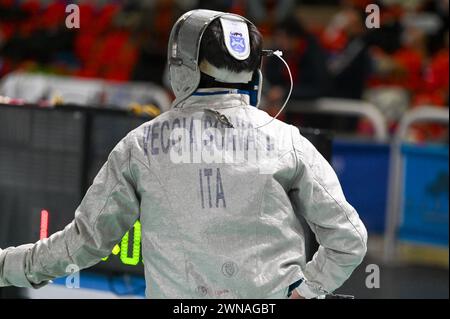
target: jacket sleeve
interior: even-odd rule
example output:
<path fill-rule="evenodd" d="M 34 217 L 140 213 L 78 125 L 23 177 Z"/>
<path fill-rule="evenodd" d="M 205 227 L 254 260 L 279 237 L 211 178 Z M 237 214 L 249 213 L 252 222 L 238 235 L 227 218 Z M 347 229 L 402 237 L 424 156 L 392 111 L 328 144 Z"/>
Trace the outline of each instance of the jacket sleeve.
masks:
<path fill-rule="evenodd" d="M 332 292 L 343 284 L 363 259 L 367 250 L 367 231 L 355 210 L 346 200 L 337 177 L 331 166 L 308 140 L 301 135 L 296 128 L 293 135 L 294 152 L 297 158 L 297 169 L 289 195 L 296 214 L 303 216 L 314 233 L 319 244 L 319 248 L 311 261 L 307 263 L 304 271 L 305 279 L 297 289 L 302 296 L 310 298 Z"/>
<path fill-rule="evenodd" d="M 69 265 L 75 265 L 81 269 L 92 266 L 100 261 L 103 257 L 108 256 L 114 246 L 132 226 L 139 217 L 139 200 L 135 192 L 136 187 L 135 182 L 131 169 L 131 151 L 124 138 L 114 149 L 109 156 L 107 161 L 101 169 L 75 213 L 75 218 L 65 229 L 54 234 L 50 237 L 33 244 L 23 245 L 15 248 L 11 247 L 0 251 L 0 286 L 34 287 L 36 288 L 44 285 L 51 279 L 67 275 L 66 270 Z"/>

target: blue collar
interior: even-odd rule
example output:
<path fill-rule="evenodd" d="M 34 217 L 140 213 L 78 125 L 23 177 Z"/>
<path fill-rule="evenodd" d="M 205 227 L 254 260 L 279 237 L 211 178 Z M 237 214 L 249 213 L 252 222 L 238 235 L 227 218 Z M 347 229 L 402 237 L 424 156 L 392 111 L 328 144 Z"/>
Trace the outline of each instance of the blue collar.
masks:
<path fill-rule="evenodd" d="M 213 95 L 232 94 L 245 94 L 250 96 L 250 92 L 246 90 L 232 89 L 224 91 L 208 92 L 195 92 L 191 95 L 196 96 L 209 96 Z"/>

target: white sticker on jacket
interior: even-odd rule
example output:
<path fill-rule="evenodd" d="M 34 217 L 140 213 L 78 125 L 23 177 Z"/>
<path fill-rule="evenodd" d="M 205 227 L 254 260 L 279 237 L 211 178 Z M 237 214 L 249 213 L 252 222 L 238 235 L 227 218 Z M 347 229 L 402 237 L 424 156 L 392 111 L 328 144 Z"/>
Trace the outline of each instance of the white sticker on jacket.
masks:
<path fill-rule="evenodd" d="M 224 35 L 224 39 L 227 49 L 231 56 L 238 60 L 244 60 L 248 58 L 250 54 L 250 46 L 249 33 L 247 23 L 243 20 L 233 16 L 225 16 L 220 18 L 221 23 Z"/>

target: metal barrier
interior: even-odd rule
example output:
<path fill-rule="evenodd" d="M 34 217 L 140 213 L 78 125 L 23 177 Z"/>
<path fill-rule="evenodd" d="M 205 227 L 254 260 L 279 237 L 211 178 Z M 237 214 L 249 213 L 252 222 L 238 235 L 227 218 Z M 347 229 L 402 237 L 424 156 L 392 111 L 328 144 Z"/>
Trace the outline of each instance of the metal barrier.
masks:
<path fill-rule="evenodd" d="M 388 213 L 386 225 L 386 232 L 384 248 L 384 256 L 386 261 L 392 261 L 395 254 L 398 228 L 400 223 L 401 209 L 404 186 L 402 182 L 404 161 L 402 157 L 401 149 L 409 128 L 416 123 L 433 122 L 449 124 L 449 113 L 448 108 L 439 108 L 428 106 L 424 106 L 408 112 L 402 117 L 396 134 L 391 145 L 391 153 L 389 173 L 388 204 L 387 209 Z"/>
<path fill-rule="evenodd" d="M 367 102 L 360 100 L 329 98 L 322 98 L 310 103 L 304 103 L 296 101 L 290 103 L 288 111 L 292 113 L 317 113 L 334 114 L 346 116 L 357 116 L 363 118 L 367 118 L 373 126 L 375 132 L 374 136 L 374 140 L 380 142 L 386 141 L 388 137 L 388 133 L 386 121 L 382 113 L 373 105 Z"/>
<path fill-rule="evenodd" d="M 65 104 L 73 104 L 87 106 L 97 106 L 121 109 L 127 109 L 131 103 L 146 104 L 152 104 L 158 107 L 163 111 L 170 109 L 171 101 L 167 93 L 163 88 L 151 83 L 135 82 L 123 83 L 99 79 L 81 78 L 65 76 L 45 75 L 16 72 L 6 75 L 0 82 L 0 94 L 10 98 L 23 100 L 27 103 L 38 103 L 44 100 L 52 102 L 59 101 Z"/>

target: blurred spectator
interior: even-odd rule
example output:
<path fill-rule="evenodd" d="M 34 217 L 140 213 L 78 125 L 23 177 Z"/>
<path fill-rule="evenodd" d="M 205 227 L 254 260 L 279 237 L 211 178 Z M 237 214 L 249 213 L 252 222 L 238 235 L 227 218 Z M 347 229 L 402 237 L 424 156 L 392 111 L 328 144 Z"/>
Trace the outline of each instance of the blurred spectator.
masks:
<path fill-rule="evenodd" d="M 424 86 L 415 94 L 412 103 L 412 107 L 418 107 L 426 105 L 439 106 L 443 106 L 448 107 L 449 103 L 449 43 L 448 32 L 447 30 L 445 46 L 431 57 L 430 62 L 425 71 Z M 414 126 L 411 132 L 411 139 L 418 141 L 443 141 L 448 143 L 448 126 L 437 124 L 419 124 Z"/>
<path fill-rule="evenodd" d="M 53 61 L 59 61 L 61 57 L 60 52 L 71 50 L 74 37 L 74 33 L 63 26 L 64 16 L 64 7 L 59 3 L 51 3 L 45 6 L 38 1 L 25 1 L 16 6 L 6 5 L 0 6 L 0 32 L 3 36 L 3 44 L 0 48 L 0 54 L 4 59 L 6 64 L 13 68 L 20 68 L 24 62 L 32 62 L 28 65 L 43 64 L 48 64 Z"/>
<path fill-rule="evenodd" d="M 371 29 L 368 33 L 368 42 L 372 45 L 390 54 L 399 49 L 401 45 L 401 39 L 403 28 L 401 21 L 401 18 L 404 13 L 404 8 L 400 5 L 395 3 L 388 5 L 383 5 L 383 1 L 376 3 L 381 7 L 380 18 L 380 28 Z"/>
<path fill-rule="evenodd" d="M 392 86 L 408 90 L 411 96 L 412 105 L 423 104 L 442 105 L 447 103 L 448 97 L 448 41 L 443 41 L 437 51 L 430 56 L 430 51 L 428 46 L 429 36 L 429 32 L 426 28 L 420 27 L 420 23 L 416 21 L 413 23 L 405 23 L 405 27 L 402 33 L 400 48 L 391 54 L 378 47 L 373 50 L 374 57 L 377 63 L 376 74 L 369 83 L 371 87 L 378 86 Z"/>
<path fill-rule="evenodd" d="M 349 8 L 339 13 L 340 26 L 340 30 L 345 39 L 345 44 L 342 49 L 331 54 L 328 66 L 332 79 L 332 86 L 329 95 L 333 97 L 357 99 L 361 99 L 365 86 L 366 81 L 369 77 L 371 70 L 371 60 L 366 35 L 366 30 L 361 12 L 353 8 Z"/>
<path fill-rule="evenodd" d="M 442 103 L 432 103 L 434 104 L 445 105 L 449 106 L 449 32 L 447 31 L 445 38 L 445 46 L 433 55 L 427 68 L 425 74 L 426 89 L 430 91 L 435 92 L 440 96 Z"/>
<path fill-rule="evenodd" d="M 264 36 L 269 36 L 276 26 L 286 20 L 294 13 L 296 2 L 295 0 L 249 0 L 245 2 L 245 15 L 256 24 L 261 31 Z"/>
<path fill-rule="evenodd" d="M 411 27 L 405 30 L 402 37 L 402 46 L 392 56 L 394 63 L 394 67 L 392 75 L 392 83 L 398 86 L 402 86 L 412 91 L 419 89 L 421 85 L 422 77 L 423 64 L 426 57 L 426 49 L 425 34 L 419 29 Z"/>
<path fill-rule="evenodd" d="M 141 15 L 141 25 L 138 37 L 138 41 L 140 49 L 138 61 L 133 70 L 132 79 L 136 81 L 145 81 L 154 83 L 159 85 L 163 85 L 163 76 L 166 64 L 167 46 L 171 29 L 174 22 L 184 13 L 196 7 L 199 1 L 195 0 L 184 1 L 180 0 L 151 0 L 146 2 L 145 9 L 139 8 Z"/>
<path fill-rule="evenodd" d="M 325 60 L 325 54 L 318 42 L 311 34 L 307 32 L 301 22 L 296 18 L 292 16 L 277 26 L 275 30 L 273 47 L 283 51 L 283 56 L 288 63 L 292 73 L 294 83 L 294 87 L 291 98 L 294 99 L 314 99 L 322 96 L 326 93 L 328 84 L 328 77 Z M 284 64 L 275 58 L 265 59 L 265 69 L 266 79 L 269 83 L 270 87 L 266 95 L 267 104 L 279 106 L 285 98 L 290 86 L 289 76 Z"/>
<path fill-rule="evenodd" d="M 269 36 L 274 29 L 276 25 L 282 22 L 290 15 L 295 8 L 297 0 L 198 0 L 198 8 L 210 9 L 219 11 L 230 12 L 245 16 L 255 24 L 264 36 Z"/>
<path fill-rule="evenodd" d="M 244 1 L 238 0 L 199 0 L 197 8 L 200 8 L 214 10 L 226 12 L 237 11 L 241 11 L 242 9 L 242 2 Z"/>
<path fill-rule="evenodd" d="M 449 0 L 427 0 L 423 6 L 422 11 L 435 15 L 440 21 L 440 24 L 437 31 L 429 35 L 427 43 L 429 51 L 433 53 L 440 50 L 445 44 L 446 39 L 446 34 L 449 28 Z"/>

